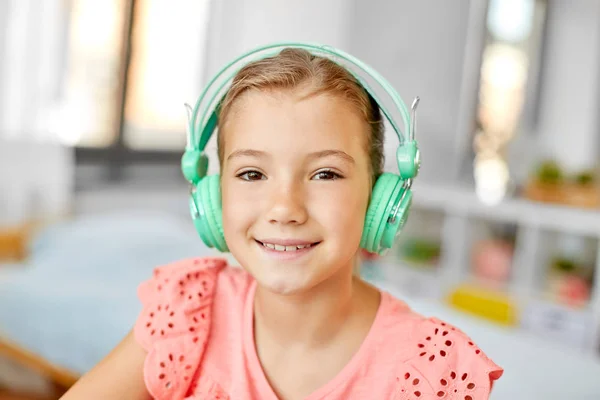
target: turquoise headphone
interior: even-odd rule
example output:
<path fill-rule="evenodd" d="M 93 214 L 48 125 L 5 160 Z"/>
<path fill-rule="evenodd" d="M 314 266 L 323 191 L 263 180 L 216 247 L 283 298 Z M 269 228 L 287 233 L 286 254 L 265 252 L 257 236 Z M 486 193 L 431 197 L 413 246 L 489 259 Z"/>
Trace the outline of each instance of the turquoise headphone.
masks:
<path fill-rule="evenodd" d="M 415 116 L 419 98 L 415 98 L 411 108 L 411 116 L 403 101 L 387 80 L 367 65 L 347 53 L 329 46 L 306 43 L 277 43 L 260 47 L 243 54 L 224 67 L 208 84 L 193 109 L 186 104 L 188 114 L 187 135 L 187 145 L 181 161 L 181 166 L 184 177 L 190 184 L 190 192 L 189 205 L 194 225 L 200 237 L 208 247 L 213 247 L 222 252 L 229 252 L 223 232 L 221 199 L 219 174 L 206 176 L 208 168 L 208 159 L 204 150 L 218 123 L 217 106 L 226 93 L 228 84 L 235 76 L 241 67 L 254 60 L 276 55 L 284 48 L 298 48 L 310 51 L 314 54 L 339 58 L 351 63 L 373 78 L 389 95 L 402 117 L 404 127 L 408 133 L 406 141 L 397 124 L 376 94 L 360 76 L 353 74 L 376 102 L 398 136 L 400 143 L 396 153 L 399 174 L 383 173 L 376 181 L 366 215 L 360 246 L 368 252 L 382 254 L 393 245 L 396 237 L 406 222 L 412 201 L 412 180 L 417 174 L 420 167 L 420 158 L 417 144 L 414 139 L 415 127 Z M 218 85 L 220 79 L 224 80 Z M 267 50 L 271 51 L 263 54 Z"/>

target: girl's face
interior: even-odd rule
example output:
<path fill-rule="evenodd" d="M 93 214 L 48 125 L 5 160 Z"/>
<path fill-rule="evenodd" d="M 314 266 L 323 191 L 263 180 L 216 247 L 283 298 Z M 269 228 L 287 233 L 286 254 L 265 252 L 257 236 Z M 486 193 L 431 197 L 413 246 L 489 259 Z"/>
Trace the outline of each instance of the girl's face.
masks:
<path fill-rule="evenodd" d="M 237 100 L 225 127 L 222 176 L 223 227 L 227 244 L 233 256 L 257 281 L 260 286 L 276 293 L 287 294 L 304 292 L 320 284 L 346 278 L 352 271 L 359 246 L 370 190 L 369 158 L 366 149 L 366 124 L 345 100 L 328 95 L 319 95 L 302 99 L 302 91 L 276 91 L 270 92 L 248 91 Z"/>

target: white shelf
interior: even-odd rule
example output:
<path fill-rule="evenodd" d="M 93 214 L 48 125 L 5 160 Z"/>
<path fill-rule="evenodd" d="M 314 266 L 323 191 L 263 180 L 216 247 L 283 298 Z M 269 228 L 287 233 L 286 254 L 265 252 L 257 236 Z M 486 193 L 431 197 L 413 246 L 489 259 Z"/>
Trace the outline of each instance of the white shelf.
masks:
<path fill-rule="evenodd" d="M 600 346 L 600 210 L 588 210 L 536 202 L 515 198 L 507 198 L 498 205 L 490 206 L 481 202 L 472 188 L 458 185 L 436 184 L 417 182 L 413 188 L 414 199 L 413 206 L 415 211 L 439 212 L 443 215 L 441 230 L 441 257 L 439 269 L 430 271 L 416 271 L 402 266 L 401 261 L 390 279 L 408 293 L 414 294 L 415 289 L 432 285 L 432 290 L 421 292 L 423 296 L 441 299 L 460 283 L 469 282 L 470 254 L 472 244 L 479 236 L 473 231 L 475 222 L 495 223 L 513 225 L 516 229 L 516 238 L 510 282 L 506 287 L 507 294 L 513 297 L 521 312 L 519 327 L 541 334 L 552 327 L 552 337 L 560 343 L 566 337 L 571 337 L 570 343 L 585 351 L 593 350 L 597 352 Z M 597 247 L 594 282 L 589 303 L 581 309 L 567 307 L 543 298 L 540 284 L 546 271 L 549 252 L 555 242 L 549 241 L 548 233 L 573 235 L 594 239 Z M 413 216 L 418 219 L 419 213 L 415 212 Z"/>
<path fill-rule="evenodd" d="M 464 215 L 477 216 L 501 222 L 513 223 L 523 226 L 529 226 L 579 235 L 600 237 L 600 210 L 587 210 L 570 207 L 535 202 L 522 199 L 507 199 L 495 206 L 488 206 L 479 200 L 472 188 L 466 187 L 450 186 L 415 183 L 413 187 L 414 201 L 417 207 L 422 208 L 443 210 L 448 213 L 456 215 Z"/>

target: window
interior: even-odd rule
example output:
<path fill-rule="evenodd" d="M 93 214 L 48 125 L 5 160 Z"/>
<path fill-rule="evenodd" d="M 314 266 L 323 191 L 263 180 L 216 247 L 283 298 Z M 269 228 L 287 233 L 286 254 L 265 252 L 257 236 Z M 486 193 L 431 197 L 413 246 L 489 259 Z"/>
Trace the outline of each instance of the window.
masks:
<path fill-rule="evenodd" d="M 198 96 L 203 74 L 203 58 L 205 38 L 205 27 L 207 23 L 206 1 L 189 0 L 173 2 L 145 0 L 139 1 L 134 13 L 134 28 L 132 34 L 132 51 L 127 80 L 125 103 L 125 124 L 123 132 L 123 139 L 126 146 L 133 149 L 165 150 L 169 149 L 181 151 L 185 144 L 185 123 L 187 119 L 183 102 L 192 102 Z"/>
<path fill-rule="evenodd" d="M 101 2 L 93 0 L 73 0 L 68 16 L 70 23 L 67 36 L 65 78 L 52 125 L 55 132 L 63 143 L 80 147 L 105 148 L 115 144 L 119 134 L 119 105 L 121 71 L 123 67 L 124 42 L 126 38 L 127 9 L 129 5 L 126 0 L 106 0 Z"/>
<path fill-rule="evenodd" d="M 104 53 L 87 51 L 89 44 L 81 43 L 81 47 L 74 47 L 74 52 L 82 55 L 87 54 L 86 61 L 98 70 L 98 75 L 94 77 L 97 89 L 93 106 L 88 107 L 89 113 L 94 109 L 104 124 L 87 124 L 88 140 L 81 138 L 74 144 L 81 148 L 77 158 L 82 163 L 103 163 L 111 170 L 110 177 L 118 179 L 124 176 L 123 167 L 140 161 L 154 163 L 161 162 L 178 163 L 185 144 L 185 130 L 186 114 L 183 103 L 194 101 L 200 90 L 203 74 L 204 58 L 209 8 L 208 0 L 179 0 L 175 2 L 152 0 L 114 0 L 110 3 L 91 0 L 75 0 L 82 7 L 90 8 L 89 13 L 102 16 L 104 26 L 112 24 L 112 29 L 106 29 L 102 42 L 107 46 Z M 81 23 L 83 29 L 95 30 L 93 23 L 86 24 L 81 15 L 75 12 L 72 16 L 73 24 Z M 96 38 L 98 34 L 89 33 L 91 39 Z"/>
<path fill-rule="evenodd" d="M 92 166 L 112 171 L 108 176 L 116 180 L 124 177 L 123 167 L 141 162 L 178 164 L 185 145 L 185 124 L 187 116 L 183 103 L 194 103 L 200 92 L 203 76 L 210 0 L 46 0 L 41 7 L 31 0 L 9 0 L 0 4 L 0 37 L 5 36 L 5 40 L 0 41 L 0 57 L 7 61 L 0 64 L 0 136 L 17 137 L 51 137 L 75 148 L 78 166 Z"/>
<path fill-rule="evenodd" d="M 509 190 L 510 178 L 509 166 L 505 154 L 509 143 L 535 127 L 538 84 L 541 56 L 543 48 L 547 9 L 547 0 L 489 0 L 489 7 L 486 24 L 485 39 L 481 62 L 477 110 L 475 119 L 476 131 L 473 136 L 473 172 L 477 194 L 482 201 L 489 204 L 496 204 L 504 198 Z"/>

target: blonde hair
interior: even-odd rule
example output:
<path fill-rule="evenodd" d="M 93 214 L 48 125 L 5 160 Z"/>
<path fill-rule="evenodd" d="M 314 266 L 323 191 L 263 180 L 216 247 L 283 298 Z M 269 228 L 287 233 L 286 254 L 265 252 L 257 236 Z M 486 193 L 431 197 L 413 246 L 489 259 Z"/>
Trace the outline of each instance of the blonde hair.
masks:
<path fill-rule="evenodd" d="M 350 72 L 338 64 L 327 58 L 316 56 L 303 49 L 287 48 L 275 56 L 252 62 L 242 68 L 234 78 L 231 87 L 218 108 L 219 126 L 224 126 L 235 102 L 243 93 L 250 90 L 293 89 L 308 86 L 311 90 L 307 97 L 325 93 L 338 96 L 348 101 L 363 118 L 369 128 L 366 137 L 366 145 L 370 160 L 370 171 L 373 184 L 382 173 L 384 161 L 383 141 L 384 143 L 384 126 L 380 110 L 376 102 Z M 222 168 L 223 158 L 223 137 L 221 128 L 218 135 L 218 149 L 219 161 Z"/>

